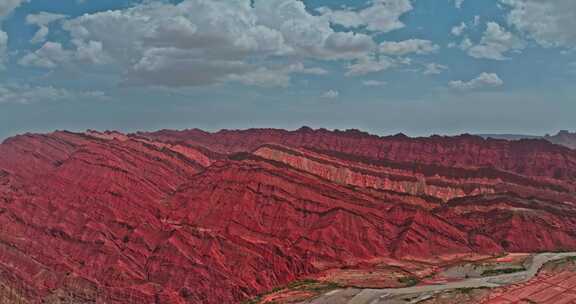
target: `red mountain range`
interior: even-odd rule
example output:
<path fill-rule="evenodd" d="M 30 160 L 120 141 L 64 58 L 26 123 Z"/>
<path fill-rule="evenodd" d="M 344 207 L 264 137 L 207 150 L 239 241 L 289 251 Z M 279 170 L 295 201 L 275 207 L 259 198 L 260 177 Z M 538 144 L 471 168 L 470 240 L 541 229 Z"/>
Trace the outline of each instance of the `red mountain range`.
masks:
<path fill-rule="evenodd" d="M 0 145 L 0 298 L 22 303 L 237 303 L 300 279 L 347 267 L 367 267 L 385 259 L 418 260 L 473 254 L 495 255 L 507 252 L 576 251 L 576 151 L 541 140 L 504 141 L 473 136 L 410 138 L 402 135 L 380 137 L 354 130 L 333 131 L 302 128 L 295 131 L 264 129 L 210 133 L 199 130 L 165 131 L 124 135 L 116 132 L 55 132 L 47 135 L 29 134 L 10 138 Z"/>

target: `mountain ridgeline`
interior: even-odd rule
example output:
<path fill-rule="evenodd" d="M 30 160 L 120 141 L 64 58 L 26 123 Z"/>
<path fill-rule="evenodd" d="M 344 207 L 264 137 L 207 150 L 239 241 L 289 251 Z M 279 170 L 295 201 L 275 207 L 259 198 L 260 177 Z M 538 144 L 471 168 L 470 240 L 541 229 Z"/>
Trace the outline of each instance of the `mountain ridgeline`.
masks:
<path fill-rule="evenodd" d="M 563 130 L 555 135 L 550 135 L 548 134 L 544 136 L 523 135 L 507 134 L 487 134 L 479 135 L 485 138 L 501 139 L 510 140 L 533 139 L 544 139 L 552 143 L 560 145 L 565 146 L 572 149 L 576 149 L 576 133 L 572 133 L 566 130 Z"/>

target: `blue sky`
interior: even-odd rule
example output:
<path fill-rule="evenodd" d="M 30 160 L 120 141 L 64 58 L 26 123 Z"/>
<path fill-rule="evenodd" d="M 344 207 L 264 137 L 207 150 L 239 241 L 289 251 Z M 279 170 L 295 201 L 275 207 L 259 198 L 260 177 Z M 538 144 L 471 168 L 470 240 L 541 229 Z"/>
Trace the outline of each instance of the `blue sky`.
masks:
<path fill-rule="evenodd" d="M 411 135 L 475 133 L 551 133 L 561 129 L 576 130 L 576 3 L 572 0 L 496 0 L 492 1 L 458 0 L 308 0 L 187 0 L 177 1 L 83 0 L 3 0 L 0 5 L 0 138 L 24 132 L 45 132 L 53 130 L 117 129 L 123 131 L 194 128 L 208 129 L 262 127 L 297 128 L 303 125 L 340 129 L 357 128 L 381 134 L 405 133 Z"/>

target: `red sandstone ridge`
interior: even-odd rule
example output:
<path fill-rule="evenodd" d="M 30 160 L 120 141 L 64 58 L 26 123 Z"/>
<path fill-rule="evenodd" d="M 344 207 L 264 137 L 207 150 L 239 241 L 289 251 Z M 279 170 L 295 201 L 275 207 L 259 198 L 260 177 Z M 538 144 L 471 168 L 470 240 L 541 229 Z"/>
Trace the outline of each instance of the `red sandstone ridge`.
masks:
<path fill-rule="evenodd" d="M 345 267 L 367 267 L 384 260 L 436 259 L 445 256 L 567 250 L 576 251 L 576 151 L 539 140 L 508 141 L 482 139 L 474 136 L 410 138 L 404 136 L 380 137 L 356 131 L 337 132 L 304 128 L 293 132 L 269 129 L 209 133 L 198 130 L 127 134 L 104 132 L 31 134 L 14 137 L 0 145 L 0 298 L 29 303 L 237 303 L 296 280 Z"/>

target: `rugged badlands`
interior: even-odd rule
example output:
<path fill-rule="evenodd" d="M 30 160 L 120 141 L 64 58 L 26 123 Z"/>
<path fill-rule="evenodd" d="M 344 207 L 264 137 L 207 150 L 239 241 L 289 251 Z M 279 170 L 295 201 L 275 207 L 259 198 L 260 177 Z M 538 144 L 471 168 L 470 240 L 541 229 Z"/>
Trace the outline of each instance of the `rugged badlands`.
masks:
<path fill-rule="evenodd" d="M 45 135 L 29 134 L 10 138 L 0 145 L 0 300 L 9 303 L 239 303 L 287 284 L 338 269 L 365 268 L 386 261 L 420 261 L 472 255 L 497 255 L 507 252 L 576 251 L 576 151 L 541 140 L 503 141 L 472 136 L 416 138 L 401 136 L 379 137 L 356 131 L 332 131 L 304 128 L 294 131 L 265 129 L 209 133 L 197 130 L 155 132 L 126 135 L 114 132 L 57 132 Z"/>

